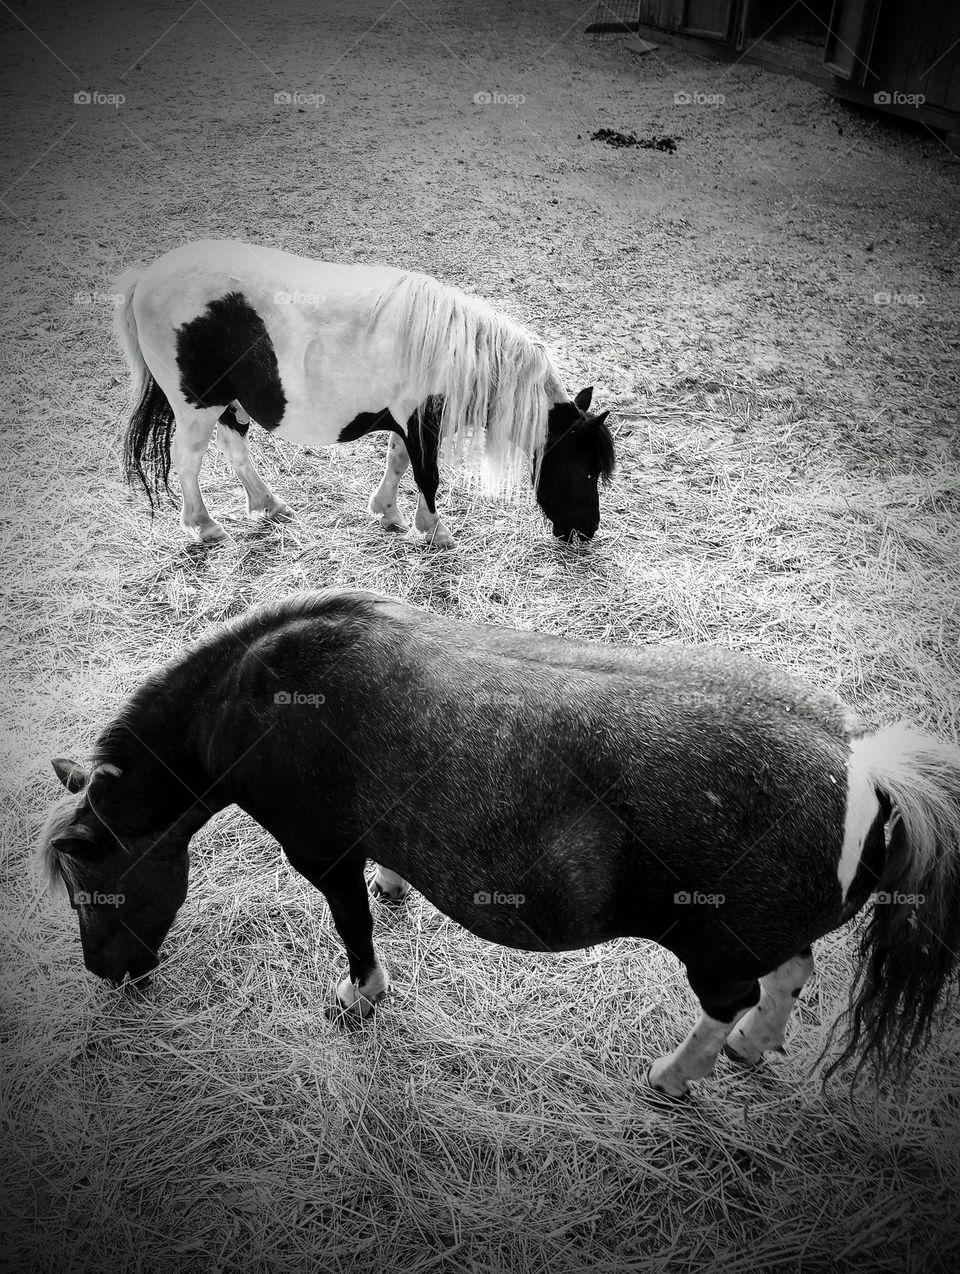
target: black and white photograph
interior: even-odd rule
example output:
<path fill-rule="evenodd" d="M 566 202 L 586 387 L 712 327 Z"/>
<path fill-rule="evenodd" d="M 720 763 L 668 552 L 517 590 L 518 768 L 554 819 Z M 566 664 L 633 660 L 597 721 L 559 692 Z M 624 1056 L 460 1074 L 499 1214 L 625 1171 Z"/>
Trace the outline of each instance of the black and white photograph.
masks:
<path fill-rule="evenodd" d="M 127 4 L 0 0 L 2 367 L 0 936 L 0 1270 L 47 1274 L 956 1274 L 960 1253 L 960 12 L 956 0 L 354 0 L 131 0 Z"/>

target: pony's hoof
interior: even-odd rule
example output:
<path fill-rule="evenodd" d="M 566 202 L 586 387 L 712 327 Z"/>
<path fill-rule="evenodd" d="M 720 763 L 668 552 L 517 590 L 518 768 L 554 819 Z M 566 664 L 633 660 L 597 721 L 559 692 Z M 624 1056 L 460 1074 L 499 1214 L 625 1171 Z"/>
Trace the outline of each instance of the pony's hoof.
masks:
<path fill-rule="evenodd" d="M 677 1109 L 690 1101 L 690 1091 L 688 1087 L 684 1092 L 677 1094 L 672 1093 L 656 1085 L 651 1078 L 652 1064 L 644 1074 L 644 1097 L 653 1103 L 662 1105 L 668 1108 Z"/>
<path fill-rule="evenodd" d="M 278 500 L 261 510 L 251 511 L 251 516 L 261 516 L 265 521 L 281 523 L 288 523 L 296 519 L 296 515 L 293 509 L 284 502 Z"/>
<path fill-rule="evenodd" d="M 452 549 L 456 547 L 456 541 L 453 535 L 443 527 L 439 527 L 431 533 L 426 533 L 426 544 L 429 548 L 440 551 Z"/>
<path fill-rule="evenodd" d="M 408 889 L 402 894 L 393 894 L 382 888 L 375 880 L 371 887 L 371 896 L 381 904 L 395 909 L 403 906 L 406 902 L 411 891 Z"/>
<path fill-rule="evenodd" d="M 204 525 L 183 528 L 200 544 L 214 544 L 229 541 L 231 537 L 221 524 L 212 520 Z"/>
<path fill-rule="evenodd" d="M 410 529 L 400 514 L 397 506 L 393 501 L 381 504 L 375 491 L 368 502 L 368 513 L 377 520 L 380 527 L 383 531 L 396 534 L 404 534 Z"/>
<path fill-rule="evenodd" d="M 345 1005 L 338 997 L 333 1005 L 328 1006 L 325 1010 L 325 1015 L 330 1022 L 344 1029 L 354 1030 L 360 1027 L 366 1021 L 372 1020 L 376 1006 L 387 997 L 388 992 L 384 990 L 371 997 L 360 997 L 351 1005 Z"/>
<path fill-rule="evenodd" d="M 752 1060 L 746 1056 L 740 1053 L 732 1046 L 728 1043 L 724 1043 L 722 1051 L 729 1060 L 742 1069 L 753 1069 L 759 1065 L 762 1059 L 762 1055 L 756 1059 Z"/>

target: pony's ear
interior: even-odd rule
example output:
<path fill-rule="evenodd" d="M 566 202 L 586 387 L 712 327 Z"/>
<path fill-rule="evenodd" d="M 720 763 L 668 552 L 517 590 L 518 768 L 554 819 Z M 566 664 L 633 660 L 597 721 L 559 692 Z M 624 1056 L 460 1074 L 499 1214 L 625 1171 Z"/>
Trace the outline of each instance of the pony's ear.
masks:
<path fill-rule="evenodd" d="M 608 409 L 590 418 L 590 425 L 602 426 L 610 414 L 610 410 Z"/>
<path fill-rule="evenodd" d="M 87 780 L 87 775 L 82 766 L 72 760 L 65 758 L 54 758 L 51 763 L 56 774 L 63 786 L 71 793 L 78 793 L 85 787 Z"/>
<path fill-rule="evenodd" d="M 591 386 L 583 389 L 575 396 L 574 403 L 581 412 L 585 412 L 589 409 L 592 399 L 593 387 Z"/>

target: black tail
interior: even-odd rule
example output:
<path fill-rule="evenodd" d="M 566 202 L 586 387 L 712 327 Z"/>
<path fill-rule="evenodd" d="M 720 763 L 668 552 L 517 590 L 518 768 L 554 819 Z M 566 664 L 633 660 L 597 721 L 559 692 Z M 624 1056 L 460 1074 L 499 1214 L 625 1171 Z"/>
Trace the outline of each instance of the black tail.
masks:
<path fill-rule="evenodd" d="M 131 484 L 139 481 L 147 495 L 152 511 L 164 491 L 169 492 L 170 451 L 175 422 L 173 411 L 166 396 L 151 374 L 147 371 L 139 401 L 133 412 L 124 440 L 123 462 L 126 479 Z"/>
<path fill-rule="evenodd" d="M 869 920 L 863 927 L 849 1009 L 840 1021 L 844 1031 L 843 1050 L 825 1072 L 824 1080 L 847 1061 L 855 1060 L 854 1083 L 867 1061 L 871 1062 L 878 1078 L 905 1079 L 914 1054 L 926 1045 L 945 999 L 954 998 L 960 961 L 960 750 L 933 737 L 894 724 L 861 741 L 864 767 L 872 783 L 893 803 L 893 820 L 886 860 Z"/>

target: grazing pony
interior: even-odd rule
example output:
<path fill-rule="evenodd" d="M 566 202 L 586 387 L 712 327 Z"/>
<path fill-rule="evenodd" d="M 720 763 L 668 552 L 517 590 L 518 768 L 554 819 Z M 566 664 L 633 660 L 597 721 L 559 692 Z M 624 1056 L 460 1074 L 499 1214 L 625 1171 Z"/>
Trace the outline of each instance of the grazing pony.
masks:
<path fill-rule="evenodd" d="M 852 918 L 879 889 L 860 946 L 842 1059 L 872 1060 L 880 1073 L 903 1065 L 926 1040 L 943 994 L 956 976 L 960 943 L 960 749 L 899 724 L 871 730 L 835 697 L 751 658 L 708 647 L 619 648 L 455 621 L 370 593 L 347 590 L 302 595 L 245 613 L 149 677 L 100 736 L 90 769 L 59 759 L 53 766 L 69 793 L 49 815 L 40 847 L 49 880 L 65 883 L 78 914 L 86 967 L 115 984 L 150 972 L 187 889 L 189 841 L 213 813 L 237 803 L 277 839 L 294 867 L 325 894 L 350 968 L 337 990 L 339 1013 L 360 1020 L 386 995 L 389 979 L 375 952 L 363 865 L 369 856 L 379 865 L 374 890 L 399 901 L 413 884 L 443 912 L 485 940 L 539 952 L 579 948 L 629 934 L 656 941 L 682 960 L 703 1013 L 687 1039 L 648 1069 L 649 1083 L 662 1094 L 685 1096 L 691 1080 L 709 1074 L 722 1047 L 748 1065 L 782 1043 L 790 1009 L 813 968 L 812 941 Z"/>
<path fill-rule="evenodd" d="M 558 538 L 591 539 L 599 525 L 598 481 L 609 481 L 615 463 L 606 412 L 590 415 L 591 388 L 569 399 L 543 342 L 484 303 L 425 275 L 392 268 L 326 263 L 232 241 L 204 241 L 170 251 L 145 270 L 130 270 L 118 280 L 115 331 L 130 368 L 135 405 L 124 442 L 127 480 L 141 482 L 151 501 L 168 486 L 171 458 L 181 482 L 183 528 L 204 542 L 226 536 L 204 504 L 197 477 L 213 432 L 246 491 L 249 513 L 288 521 L 292 511 L 269 490 L 252 465 L 246 438 L 250 423 L 304 446 L 349 442 L 378 429 L 391 434 L 384 477 L 368 505 L 386 530 L 407 530 L 396 504 L 398 482 L 409 463 L 420 492 L 415 524 L 435 547 L 450 548 L 455 541 L 436 513 L 440 453 L 482 475 L 487 491 L 511 490 L 524 459 L 542 509 Z"/>

